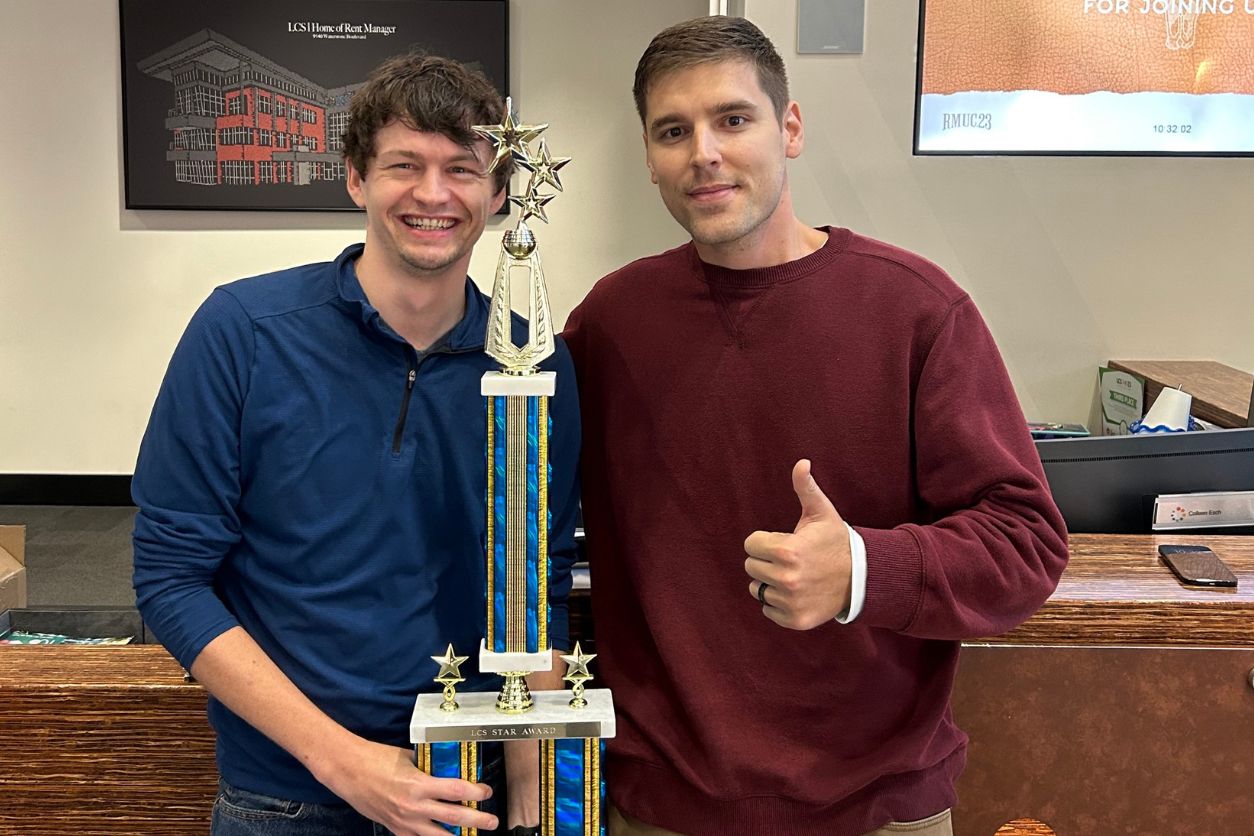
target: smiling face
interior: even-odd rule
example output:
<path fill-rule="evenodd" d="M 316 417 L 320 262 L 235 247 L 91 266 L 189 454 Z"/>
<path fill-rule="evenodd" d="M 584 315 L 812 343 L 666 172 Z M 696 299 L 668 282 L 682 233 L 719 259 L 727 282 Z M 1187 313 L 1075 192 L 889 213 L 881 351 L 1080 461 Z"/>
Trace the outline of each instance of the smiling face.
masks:
<path fill-rule="evenodd" d="M 364 176 L 349 164 L 347 189 L 357 205 L 367 211 L 367 234 L 363 260 L 392 272 L 397 271 L 418 277 L 451 277 L 459 281 L 465 276 L 473 247 L 483 232 L 487 217 L 497 211 L 504 200 L 504 189 L 497 190 L 493 176 L 486 174 L 488 143 L 481 142 L 467 149 L 442 134 L 415 130 L 396 119 L 378 131 L 374 139 L 375 153 Z"/>
<path fill-rule="evenodd" d="M 755 67 L 744 59 L 703 63 L 663 75 L 648 87 L 644 120 L 647 160 L 652 179 L 672 216 L 689 232 L 704 260 L 719 261 L 719 254 L 750 251 L 784 235 L 795 222 L 787 187 L 786 160 L 798 156 L 803 145 L 800 115 L 796 103 L 790 103 L 778 119 L 771 101 L 761 87 Z"/>

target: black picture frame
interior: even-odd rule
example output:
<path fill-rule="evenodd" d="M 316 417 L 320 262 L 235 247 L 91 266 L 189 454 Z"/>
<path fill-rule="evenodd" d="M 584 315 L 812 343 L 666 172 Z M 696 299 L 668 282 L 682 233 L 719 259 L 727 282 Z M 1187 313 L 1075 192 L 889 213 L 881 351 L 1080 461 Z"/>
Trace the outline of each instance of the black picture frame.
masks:
<path fill-rule="evenodd" d="M 346 192 L 339 141 L 348 99 L 375 66 L 388 57 L 417 48 L 479 67 L 504 95 L 508 90 L 508 8 L 506 0 L 218 0 L 119 0 L 121 47 L 125 208 L 130 209 L 194 210 L 359 211 Z"/>

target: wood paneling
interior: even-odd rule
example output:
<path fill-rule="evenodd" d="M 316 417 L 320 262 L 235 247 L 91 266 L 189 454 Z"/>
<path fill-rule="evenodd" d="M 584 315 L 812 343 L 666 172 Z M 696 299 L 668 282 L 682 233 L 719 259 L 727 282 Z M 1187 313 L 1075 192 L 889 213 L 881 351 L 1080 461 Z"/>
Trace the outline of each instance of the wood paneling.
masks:
<path fill-rule="evenodd" d="M 992 643 L 1086 645 L 1219 646 L 1254 646 L 1254 538 L 1214 535 L 1177 534 L 1148 536 L 1087 534 L 1070 536 L 1071 559 L 1055 592 L 1034 616 L 1018 628 L 1002 636 L 980 640 Z M 1183 586 L 1157 556 L 1158 544 L 1193 543 L 1208 545 L 1230 566 L 1239 579 L 1237 589 L 1211 589 Z"/>
<path fill-rule="evenodd" d="M 1254 768 L 1254 687 L 1254 537 L 1175 535 L 1071 535 L 1071 560 L 1055 592 L 1037 614 L 1012 632 L 964 647 L 952 700 L 955 719 L 971 740 L 954 820 L 956 836 L 984 836 L 1012 818 L 1034 818 L 1046 823 L 1060 834 L 1254 834 L 1254 796 L 1247 791 Z M 1238 575 L 1237 589 L 1190 588 L 1178 582 L 1156 554 L 1162 543 L 1208 544 Z"/>
<path fill-rule="evenodd" d="M 182 670 L 160 645 L 124 647 L 44 646 L 3 646 L 0 655 L 0 834 L 74 834 L 78 836 L 153 834 L 206 834 L 216 785 L 213 733 L 206 719 L 206 694 L 199 685 L 184 682 Z"/>
<path fill-rule="evenodd" d="M 1144 378 L 1146 382 L 1145 401 L 1147 410 L 1164 387 L 1180 387 L 1193 396 L 1191 415 L 1224 428 L 1246 427 L 1254 375 L 1214 361 L 1124 360 L 1111 360 L 1108 365 L 1112 368 L 1129 372 Z"/>
<path fill-rule="evenodd" d="M 1011 819 L 1027 817 L 1040 819 L 1062 835 L 1151 834 L 1158 836 L 1247 836 L 1254 833 L 1254 784 L 1254 691 L 1247 679 L 1254 664 L 1254 649 L 981 646 L 964 648 L 952 701 L 955 722 L 970 736 L 967 766 L 957 785 L 959 799 L 954 816 L 956 836 L 986 836 Z"/>

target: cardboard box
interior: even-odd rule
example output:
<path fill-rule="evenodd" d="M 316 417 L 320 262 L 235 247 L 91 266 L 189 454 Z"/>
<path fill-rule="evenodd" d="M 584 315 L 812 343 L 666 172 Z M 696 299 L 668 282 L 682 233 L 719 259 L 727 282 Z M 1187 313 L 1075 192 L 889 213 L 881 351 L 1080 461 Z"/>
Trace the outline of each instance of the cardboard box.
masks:
<path fill-rule="evenodd" d="M 27 602 L 27 585 L 25 563 L 25 526 L 0 525 L 0 611 L 25 607 Z"/>

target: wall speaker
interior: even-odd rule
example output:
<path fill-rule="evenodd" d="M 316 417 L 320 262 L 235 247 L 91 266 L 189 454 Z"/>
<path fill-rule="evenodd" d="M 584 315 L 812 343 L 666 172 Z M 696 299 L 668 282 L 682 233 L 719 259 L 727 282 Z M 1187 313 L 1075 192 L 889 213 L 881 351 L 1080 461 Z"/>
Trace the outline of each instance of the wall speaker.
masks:
<path fill-rule="evenodd" d="M 797 13 L 797 53 L 855 54 L 863 52 L 865 15 L 865 0 L 798 0 Z"/>

